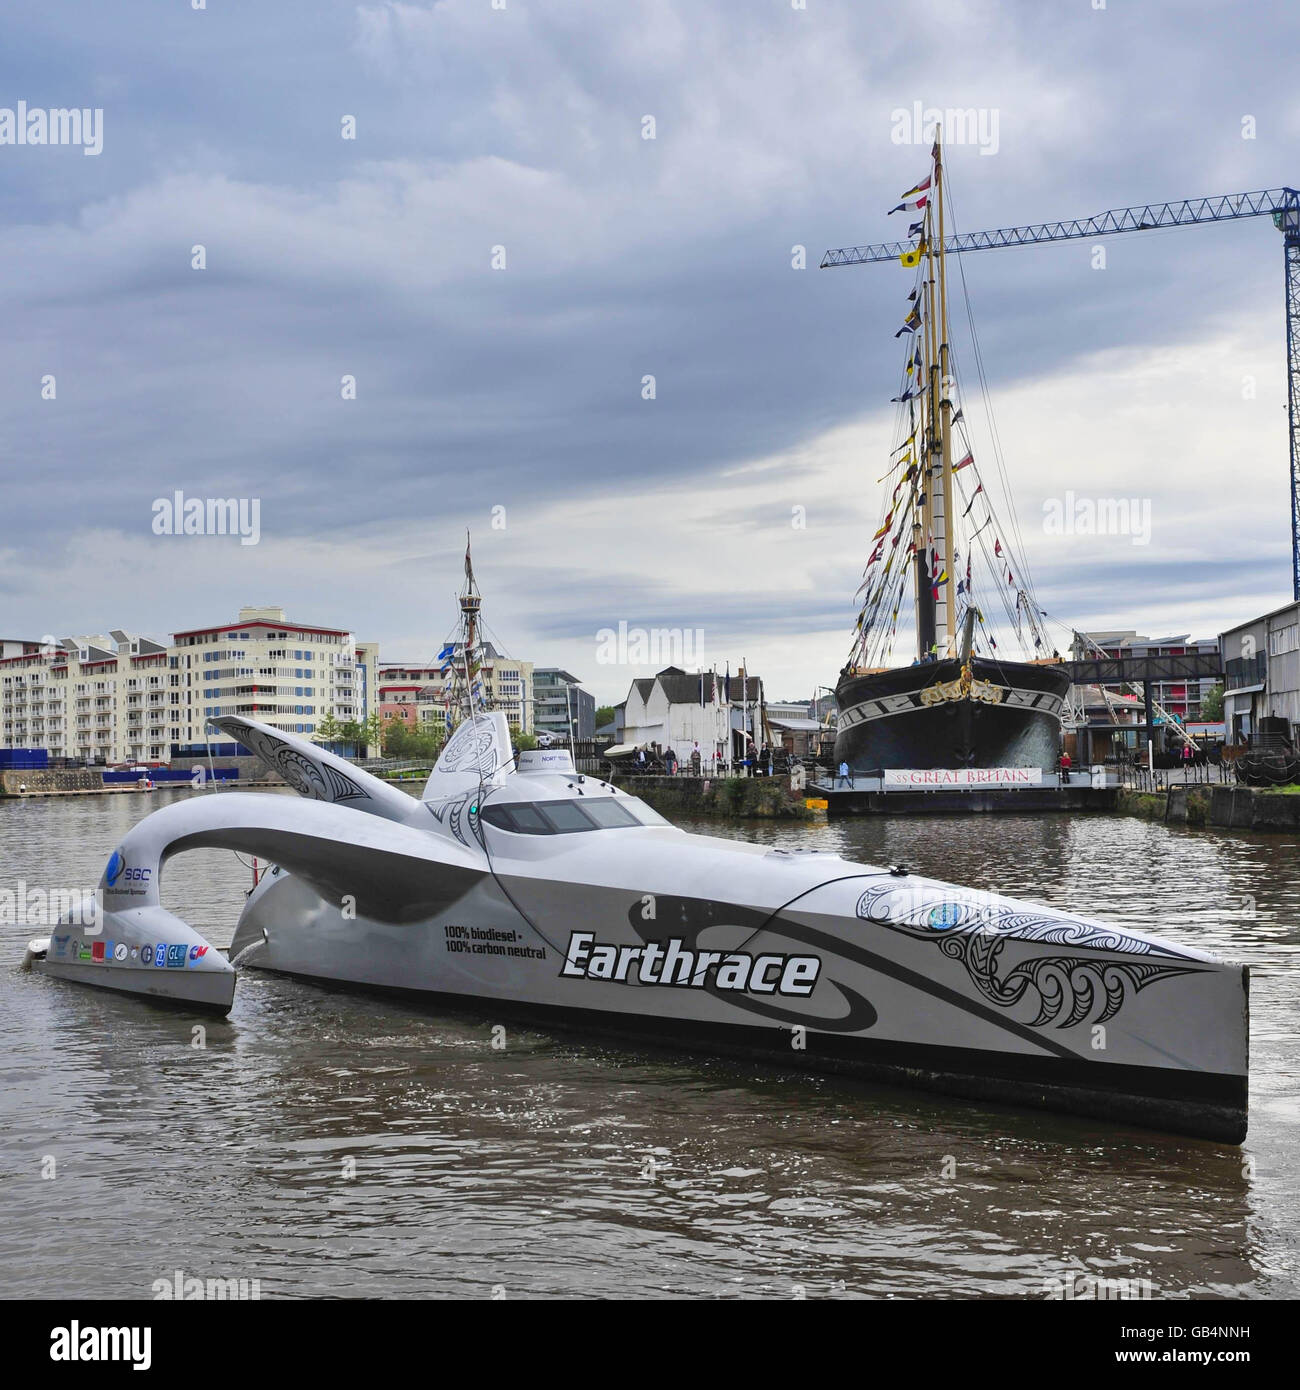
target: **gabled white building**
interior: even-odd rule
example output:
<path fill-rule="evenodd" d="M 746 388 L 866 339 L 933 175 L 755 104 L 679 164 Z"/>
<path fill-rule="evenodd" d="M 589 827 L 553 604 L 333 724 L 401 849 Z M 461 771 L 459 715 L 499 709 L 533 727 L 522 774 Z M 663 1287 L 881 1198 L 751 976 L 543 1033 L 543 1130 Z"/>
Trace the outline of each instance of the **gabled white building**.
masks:
<path fill-rule="evenodd" d="M 664 752 L 671 747 L 680 763 L 686 764 L 697 745 L 704 765 L 725 764 L 742 753 L 739 735 L 742 719 L 760 744 L 762 739 L 759 711 L 762 695 L 761 679 L 751 676 L 743 692 L 741 676 L 730 677 L 730 701 L 725 676 L 711 672 L 688 672 L 669 666 L 652 677 L 633 680 L 623 708 L 622 742 Z M 728 729 L 737 732 L 736 746 L 728 751 Z"/>

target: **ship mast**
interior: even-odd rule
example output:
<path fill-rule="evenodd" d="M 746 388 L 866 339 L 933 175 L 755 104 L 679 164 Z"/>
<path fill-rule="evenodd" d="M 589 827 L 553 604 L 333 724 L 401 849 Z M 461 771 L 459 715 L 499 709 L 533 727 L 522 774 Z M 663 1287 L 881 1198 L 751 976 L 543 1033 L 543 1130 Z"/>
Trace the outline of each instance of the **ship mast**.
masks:
<path fill-rule="evenodd" d="M 946 651 L 948 643 L 948 621 L 945 592 L 938 582 L 942 573 L 948 515 L 942 484 L 943 467 L 940 412 L 937 404 L 941 393 L 940 326 L 937 319 L 936 266 L 933 234 L 927 236 L 927 330 L 929 357 L 928 391 L 925 404 L 928 424 L 925 481 L 929 537 L 932 549 L 929 557 L 933 632 L 931 642 L 936 655 Z M 931 211 L 927 207 L 927 221 L 933 231 Z"/>
<path fill-rule="evenodd" d="M 457 703 L 461 705 L 467 718 L 473 718 L 477 709 L 486 707 L 482 699 L 476 701 L 474 680 L 480 669 L 479 620 L 482 600 L 473 575 L 469 536 L 467 531 L 467 545 L 465 559 L 465 581 L 459 597 L 461 616 L 461 669 L 457 672 L 458 684 L 462 686 Z"/>
<path fill-rule="evenodd" d="M 944 242 L 944 218 L 941 151 L 937 130 L 933 149 L 932 198 L 927 204 L 921 242 L 926 267 L 921 290 L 925 303 L 922 339 L 924 398 L 922 405 L 923 435 L 920 451 L 921 505 L 918 509 L 912 535 L 916 546 L 915 582 L 918 659 L 932 655 L 951 655 L 956 647 L 952 507 L 953 492 L 951 458 L 951 378 Z"/>
<path fill-rule="evenodd" d="M 942 542 L 936 534 L 936 546 L 942 546 L 942 559 L 946 581 L 943 587 L 943 623 L 940 640 L 949 656 L 954 652 L 956 635 L 955 580 L 952 515 L 953 482 L 951 438 L 952 395 L 953 383 L 951 372 L 946 277 L 944 193 L 940 132 L 936 127 L 934 147 L 934 179 L 938 224 L 939 315 L 935 330 L 939 339 L 939 395 L 931 400 L 937 414 L 941 441 L 941 468 Z"/>
<path fill-rule="evenodd" d="M 922 368 L 918 375 L 918 384 L 923 386 L 920 435 L 914 442 L 918 459 L 919 504 L 914 514 L 913 541 L 915 548 L 915 605 L 918 660 L 925 661 L 936 643 L 936 607 L 930 563 L 934 520 L 934 490 L 931 483 L 935 429 L 934 403 L 937 366 L 934 332 L 934 278 L 930 231 L 930 214 L 927 206 L 921 240 L 926 267 L 918 293 L 918 307 L 922 307 Z"/>

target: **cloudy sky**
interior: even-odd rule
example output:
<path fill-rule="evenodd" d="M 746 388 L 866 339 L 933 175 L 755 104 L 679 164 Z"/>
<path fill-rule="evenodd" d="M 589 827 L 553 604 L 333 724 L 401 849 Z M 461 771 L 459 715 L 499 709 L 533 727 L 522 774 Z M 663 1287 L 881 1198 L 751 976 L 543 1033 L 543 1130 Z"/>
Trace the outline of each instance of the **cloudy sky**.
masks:
<path fill-rule="evenodd" d="M 596 662 L 598 630 L 619 624 L 701 631 L 705 664 L 748 661 L 779 697 L 831 683 L 846 652 L 890 439 L 906 272 L 889 265 L 818 271 L 825 248 L 903 234 L 886 212 L 925 171 L 927 144 L 898 142 L 898 109 L 979 108 L 997 139 L 949 148 L 953 211 L 965 231 L 1095 213 L 1128 204 L 1296 184 L 1300 177 L 1299 10 L 1281 0 L 1244 6 L 1194 0 L 920 0 L 899 6 L 838 0 L 456 0 L 435 3 L 192 0 L 72 0 L 5 15 L 0 108 L 102 108 L 102 150 L 0 143 L 0 637 L 132 629 L 156 635 L 232 619 L 241 603 L 279 603 L 300 620 L 353 628 L 393 659 L 427 659 L 450 627 L 467 526 L 491 629 L 512 655 L 573 669 L 601 699 L 621 699 L 635 670 Z M 963 264 L 1038 603 L 1068 625 L 1208 634 L 1290 598 L 1281 237 L 1262 219 L 1110 238 L 1101 270 L 1087 241 L 974 255 Z M 259 499 L 260 541 L 154 535 L 155 499 L 185 496 Z M 1049 534 L 1043 507 L 1066 496 L 1149 500 L 1151 539 Z"/>

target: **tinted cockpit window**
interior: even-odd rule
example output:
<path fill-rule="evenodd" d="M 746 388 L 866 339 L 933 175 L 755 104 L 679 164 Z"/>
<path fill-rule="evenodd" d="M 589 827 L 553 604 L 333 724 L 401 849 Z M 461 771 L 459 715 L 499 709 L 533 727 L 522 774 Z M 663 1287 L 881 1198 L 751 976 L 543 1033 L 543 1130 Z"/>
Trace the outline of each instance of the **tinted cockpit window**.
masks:
<path fill-rule="evenodd" d="M 537 807 L 558 832 L 569 832 L 590 830 L 594 828 L 593 823 L 585 814 L 583 808 L 574 802 L 564 802 L 559 801 L 542 803 Z"/>
<path fill-rule="evenodd" d="M 669 823 L 635 798 L 593 798 L 580 803 L 573 801 L 549 801 L 541 803 L 512 803 L 490 804 L 483 807 L 480 814 L 482 822 L 498 828 L 522 834 L 541 834 L 567 833 L 652 824 Z"/>
<path fill-rule="evenodd" d="M 523 804 L 514 804 L 509 809 L 508 813 L 514 824 L 510 827 L 520 833 L 537 834 L 552 834 L 552 827 L 540 814 L 535 806 Z"/>
<path fill-rule="evenodd" d="M 639 824 L 634 816 L 618 801 L 612 798 L 601 798 L 584 801 L 581 809 L 601 828 L 611 828 Z"/>

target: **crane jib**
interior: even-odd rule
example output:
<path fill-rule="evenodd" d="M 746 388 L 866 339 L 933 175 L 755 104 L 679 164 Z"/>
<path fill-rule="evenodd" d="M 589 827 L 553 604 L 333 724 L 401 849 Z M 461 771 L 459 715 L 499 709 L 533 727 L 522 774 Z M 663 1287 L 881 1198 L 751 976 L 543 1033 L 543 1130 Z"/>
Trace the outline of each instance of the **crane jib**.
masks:
<path fill-rule="evenodd" d="M 1290 239 L 1300 237 L 1300 192 L 1289 187 L 1110 210 L 1094 217 L 1050 222 L 945 237 L 944 251 L 955 253 L 1203 223 L 1271 215 Z M 893 260 L 912 248 L 910 241 L 829 249 L 823 257 L 821 269 Z"/>

